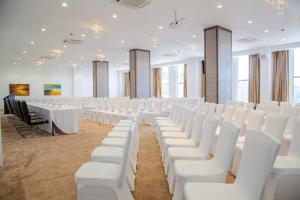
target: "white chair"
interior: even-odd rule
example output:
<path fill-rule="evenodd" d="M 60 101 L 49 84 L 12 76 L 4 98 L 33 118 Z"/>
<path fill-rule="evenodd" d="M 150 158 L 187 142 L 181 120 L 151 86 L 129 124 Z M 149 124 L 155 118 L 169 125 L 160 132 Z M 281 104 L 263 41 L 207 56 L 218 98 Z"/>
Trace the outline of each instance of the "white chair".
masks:
<path fill-rule="evenodd" d="M 209 106 L 207 114 L 211 114 L 215 113 L 217 104 L 213 103 L 209 103 Z"/>
<path fill-rule="evenodd" d="M 218 125 L 218 121 L 217 119 L 213 117 L 207 116 L 203 126 L 201 128 L 202 135 L 200 140 L 200 144 L 196 148 L 188 147 L 172 147 L 168 149 L 167 157 L 165 160 L 164 165 L 165 171 L 167 174 L 167 178 L 170 192 L 173 193 L 174 191 L 174 180 L 175 176 L 174 171 L 174 164 L 175 160 L 207 160 L 209 157 L 209 152 L 213 137 L 215 132 Z"/>
<path fill-rule="evenodd" d="M 234 184 L 216 183 L 205 183 L 201 182 L 187 183 L 184 189 L 184 199 L 187 200 L 247 200 L 260 200 L 262 195 L 263 189 L 270 172 L 279 149 L 280 144 L 278 140 L 267 134 L 261 132 L 255 131 L 248 131 L 246 135 L 246 141 L 245 148 L 241 162 L 241 166 L 239 170 Z"/>
<path fill-rule="evenodd" d="M 240 129 L 236 127 L 230 122 L 224 121 L 222 124 L 220 137 L 217 143 L 215 156 L 211 159 L 202 161 L 190 160 L 176 160 L 174 164 L 175 180 L 175 187 L 174 193 L 173 200 L 179 200 L 183 199 L 183 193 L 184 185 L 188 182 L 194 181 L 207 182 L 225 182 L 227 175 L 234 148 Z"/>
<path fill-rule="evenodd" d="M 84 164 L 79 168 L 75 174 L 75 179 L 77 186 L 77 200 L 95 200 L 100 199 L 123 200 L 133 200 L 132 196 L 125 177 L 125 173 L 126 169 L 129 165 L 127 160 L 129 152 L 129 144 L 123 153 L 122 160 L 120 164 L 112 163 L 88 162 Z M 130 136 L 127 140 L 128 144 L 130 141 Z"/>
<path fill-rule="evenodd" d="M 246 109 L 250 110 L 254 110 L 255 106 L 255 103 L 251 102 L 247 102 L 246 105 Z"/>
<path fill-rule="evenodd" d="M 192 126 L 191 131 L 190 138 L 166 138 L 163 140 L 162 141 L 162 151 L 161 149 L 163 164 L 165 160 L 165 154 L 166 154 L 169 147 L 196 147 L 198 146 L 199 138 L 201 138 L 202 133 L 202 129 L 201 131 L 206 115 L 203 113 L 197 113 L 199 114 L 195 114 L 192 121 Z"/>
<path fill-rule="evenodd" d="M 279 113 L 268 113 L 266 116 L 265 123 L 264 127 L 261 130 L 265 132 L 269 133 L 280 142 L 282 140 L 282 136 L 284 132 L 288 118 L 287 117 L 282 115 Z M 236 144 L 236 146 L 233 159 L 231 172 L 234 174 L 236 174 L 238 170 L 240 161 L 241 160 L 244 144 L 243 142 L 240 142 Z"/>
<path fill-rule="evenodd" d="M 296 200 L 300 199 L 300 192 L 299 188 L 300 182 L 300 131 L 299 133 L 300 127 L 300 116 L 296 120 L 296 126 L 294 130 L 293 137 L 288 154 L 287 156 L 278 156 L 275 162 L 264 192 L 264 200 L 279 200 L 283 199 L 290 200 Z"/>

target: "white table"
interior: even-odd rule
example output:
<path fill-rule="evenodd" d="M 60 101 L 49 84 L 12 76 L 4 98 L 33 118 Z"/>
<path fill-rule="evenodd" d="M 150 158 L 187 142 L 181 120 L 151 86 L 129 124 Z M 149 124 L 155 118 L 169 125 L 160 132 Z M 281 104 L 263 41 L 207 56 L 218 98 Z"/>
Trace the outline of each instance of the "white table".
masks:
<path fill-rule="evenodd" d="M 79 109 L 78 108 L 70 107 L 66 106 L 56 107 L 43 106 L 35 104 L 28 104 L 29 111 L 33 111 L 42 114 L 47 121 L 48 119 L 48 124 L 46 124 L 46 131 L 52 133 L 54 133 L 55 129 L 54 127 L 56 127 L 64 133 L 69 134 L 77 133 L 78 131 L 78 113 Z"/>

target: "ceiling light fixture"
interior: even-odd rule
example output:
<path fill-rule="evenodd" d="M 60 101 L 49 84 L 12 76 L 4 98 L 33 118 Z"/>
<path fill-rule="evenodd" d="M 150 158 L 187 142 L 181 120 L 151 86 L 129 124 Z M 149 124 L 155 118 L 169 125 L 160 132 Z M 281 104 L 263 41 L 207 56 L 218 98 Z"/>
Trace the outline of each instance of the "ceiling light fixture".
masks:
<path fill-rule="evenodd" d="M 12 64 L 16 65 L 18 63 L 15 62 Z"/>
<path fill-rule="evenodd" d="M 100 52 L 103 50 L 99 49 L 96 51 Z"/>
<path fill-rule="evenodd" d="M 267 33 L 270 31 L 267 29 L 266 28 L 264 32 Z"/>
<path fill-rule="evenodd" d="M 81 56 L 80 59 L 84 59 L 84 56 Z"/>
<path fill-rule="evenodd" d="M 112 18 L 116 19 L 118 17 L 117 14 L 113 14 L 112 17 Z"/>
<path fill-rule="evenodd" d="M 17 60 L 21 60 L 21 57 L 18 57 Z"/>
<path fill-rule="evenodd" d="M 65 2 L 64 1 L 61 5 L 63 6 L 61 7 L 67 7 L 69 5 Z"/>
<path fill-rule="evenodd" d="M 154 45 L 151 47 L 155 48 L 158 46 Z"/>
<path fill-rule="evenodd" d="M 92 25 L 90 29 L 94 31 L 94 37 L 97 39 L 99 39 L 99 37 L 101 33 L 101 32 L 103 29 L 103 27 L 97 24 L 94 24 L 93 27 Z"/>
<path fill-rule="evenodd" d="M 22 51 L 23 54 L 27 54 L 27 52 L 26 51 Z"/>
<path fill-rule="evenodd" d="M 194 34 L 193 33 L 192 38 L 196 38 L 196 35 Z"/>
<path fill-rule="evenodd" d="M 219 9 L 221 9 L 223 7 L 220 3 L 217 7 Z"/>
<path fill-rule="evenodd" d="M 82 33 L 84 34 L 81 34 L 82 37 L 86 37 L 86 34 Z"/>
<path fill-rule="evenodd" d="M 62 46 L 65 48 L 67 48 L 67 45 Z"/>
<path fill-rule="evenodd" d="M 122 40 L 119 42 L 124 43 L 125 43 L 125 40 Z"/>
<path fill-rule="evenodd" d="M 249 19 L 248 24 L 252 24 L 253 23 L 251 19 L 250 21 Z"/>
<path fill-rule="evenodd" d="M 281 41 L 285 41 L 286 39 L 285 38 L 281 38 Z"/>
<path fill-rule="evenodd" d="M 158 29 L 161 30 L 163 29 L 163 26 L 158 26 Z"/>
<path fill-rule="evenodd" d="M 278 11 L 278 14 L 283 14 L 284 12 L 284 10 L 287 6 L 287 1 L 289 0 L 265 0 L 265 2 L 271 6 L 275 7 Z"/>
<path fill-rule="evenodd" d="M 46 31 L 46 28 L 41 28 L 41 31 L 44 32 Z"/>
<path fill-rule="evenodd" d="M 30 41 L 30 44 L 33 45 L 36 43 L 34 41 Z"/>

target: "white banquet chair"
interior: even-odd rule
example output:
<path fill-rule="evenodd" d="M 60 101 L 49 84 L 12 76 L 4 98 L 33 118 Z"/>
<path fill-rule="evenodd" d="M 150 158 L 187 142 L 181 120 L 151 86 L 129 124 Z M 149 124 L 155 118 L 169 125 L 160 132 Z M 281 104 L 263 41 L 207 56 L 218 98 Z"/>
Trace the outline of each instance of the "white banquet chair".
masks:
<path fill-rule="evenodd" d="M 187 200 L 247 200 L 260 200 L 261 198 L 264 187 L 277 154 L 280 146 L 280 142 L 278 140 L 271 136 L 262 132 L 255 131 L 247 131 L 246 137 L 245 149 L 242 158 L 241 162 L 241 166 L 239 170 L 234 184 L 218 183 L 190 182 L 185 185 L 184 192 L 184 199 Z"/>
<path fill-rule="evenodd" d="M 300 182 L 300 131 L 299 133 L 300 127 L 300 117 L 296 118 L 296 123 L 289 151 L 287 156 L 278 156 L 275 162 L 264 192 L 264 196 L 263 200 L 279 200 L 283 199 L 288 200 L 296 200 L 300 199 L 300 192 L 299 188 Z"/>
<path fill-rule="evenodd" d="M 231 160 L 235 144 L 240 131 L 240 129 L 230 122 L 224 121 L 221 128 L 220 133 L 219 139 L 217 143 L 215 156 L 209 160 L 203 160 L 199 161 L 197 160 L 176 160 L 174 164 L 174 168 L 175 180 L 173 200 L 179 200 L 183 199 L 183 195 L 184 185 L 188 182 L 197 182 L 195 181 L 204 182 L 218 182 L 225 183 Z"/>

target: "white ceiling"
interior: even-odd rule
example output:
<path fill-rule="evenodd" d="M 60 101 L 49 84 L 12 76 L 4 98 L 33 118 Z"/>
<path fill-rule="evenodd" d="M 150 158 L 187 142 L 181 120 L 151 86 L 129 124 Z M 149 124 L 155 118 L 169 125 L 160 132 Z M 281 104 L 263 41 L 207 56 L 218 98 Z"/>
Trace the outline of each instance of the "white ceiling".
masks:
<path fill-rule="evenodd" d="M 121 67 L 128 66 L 128 50 L 132 48 L 146 49 L 151 50 L 151 64 L 174 61 L 187 58 L 203 56 L 203 28 L 217 24 L 233 30 L 233 43 L 234 51 L 240 51 L 260 47 L 300 41 L 300 0 L 289 0 L 288 6 L 283 15 L 279 15 L 277 11 L 262 0 L 152 0 L 151 4 L 141 9 L 135 10 L 110 4 L 110 0 L 0 0 L 0 65 L 9 67 L 17 61 L 17 65 L 33 65 L 34 60 L 42 56 L 50 55 L 50 49 L 61 49 L 63 53 L 59 59 L 47 61 L 45 65 L 70 67 L 72 62 L 78 65 L 90 65 L 92 60 L 97 59 L 96 54 L 104 54 L 112 67 Z M 186 17 L 185 23 L 178 29 L 172 30 L 167 26 L 173 18 L 173 11 L 176 7 L 179 18 Z M 70 32 L 74 34 L 73 38 L 83 39 L 83 43 L 78 45 L 69 45 L 64 49 L 62 40 L 69 36 Z M 98 40 L 94 38 L 93 31 L 89 28 L 96 23 L 104 27 Z M 242 44 L 236 41 L 247 37 L 255 37 L 259 41 L 247 44 Z M 156 48 L 153 48 L 153 37 L 157 39 Z M 167 57 L 163 54 L 176 54 L 176 57 Z M 68 7 L 61 7 L 62 2 L 68 3 Z M 113 13 L 118 15 L 116 19 L 112 18 Z M 46 33 L 41 31 L 42 27 L 47 29 Z M 222 10 L 216 7 L 222 3 Z M 248 20 L 252 20 L 253 24 L 247 24 Z M 158 26 L 164 26 L 162 30 L 158 30 Z M 35 41 L 34 45 L 30 45 L 30 41 Z M 197 38 L 191 38 L 194 33 Z M 86 34 L 85 39 L 80 35 Z M 101 48 L 101 53 L 96 51 Z M 126 43 L 120 43 L 123 39 Z M 179 54 L 174 50 L 180 50 Z M 24 55 L 22 51 L 28 52 Z M 286 31 L 281 31 L 282 27 Z M 265 33 L 266 28 L 269 32 Z"/>

